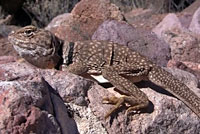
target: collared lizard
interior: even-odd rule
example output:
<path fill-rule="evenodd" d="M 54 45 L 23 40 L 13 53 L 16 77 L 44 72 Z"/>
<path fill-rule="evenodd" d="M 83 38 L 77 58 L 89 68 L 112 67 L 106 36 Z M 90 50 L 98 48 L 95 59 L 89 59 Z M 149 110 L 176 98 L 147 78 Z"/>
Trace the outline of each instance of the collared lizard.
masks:
<path fill-rule="evenodd" d="M 152 82 L 164 88 L 175 96 L 183 102 L 195 113 L 200 117 L 200 98 L 184 84 L 178 80 L 171 74 L 166 71 L 149 60 L 145 57 L 136 52 L 129 49 L 128 47 L 111 42 L 105 41 L 95 41 L 89 40 L 89 41 L 65 42 L 65 43 L 61 40 L 48 31 L 43 29 L 39 29 L 33 26 L 27 26 L 14 32 L 9 35 L 9 40 L 13 45 L 17 52 L 24 58 L 31 63 L 41 68 L 52 68 L 57 66 L 62 62 L 67 66 L 67 70 L 72 73 L 79 75 L 86 73 L 95 74 L 101 74 L 124 96 L 118 98 L 116 97 L 109 97 L 103 99 L 115 105 L 105 116 L 107 118 L 117 109 L 124 103 L 128 103 L 130 106 L 127 110 L 138 110 L 147 107 L 149 103 L 148 97 L 135 85 L 127 77 L 135 77 L 144 79 Z"/>

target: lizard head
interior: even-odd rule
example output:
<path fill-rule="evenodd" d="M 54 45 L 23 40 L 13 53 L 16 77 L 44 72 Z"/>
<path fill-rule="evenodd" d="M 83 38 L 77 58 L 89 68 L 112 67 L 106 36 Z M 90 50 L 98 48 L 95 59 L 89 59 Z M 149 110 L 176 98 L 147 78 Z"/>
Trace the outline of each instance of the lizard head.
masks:
<path fill-rule="evenodd" d="M 27 26 L 15 31 L 10 33 L 8 37 L 8 39 L 11 43 L 16 51 L 18 52 L 21 57 L 25 59 L 32 64 L 38 67 L 43 68 L 53 68 L 57 65 L 61 58 L 58 53 L 61 48 L 63 41 L 59 39 L 50 32 L 46 30 L 37 28 L 34 26 Z"/>

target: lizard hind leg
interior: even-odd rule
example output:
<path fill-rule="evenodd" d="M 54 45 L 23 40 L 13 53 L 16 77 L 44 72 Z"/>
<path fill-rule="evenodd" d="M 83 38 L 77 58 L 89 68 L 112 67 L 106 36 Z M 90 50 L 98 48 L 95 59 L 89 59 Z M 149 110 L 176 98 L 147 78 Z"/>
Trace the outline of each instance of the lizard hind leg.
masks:
<path fill-rule="evenodd" d="M 112 67 L 109 67 L 105 69 L 102 71 L 103 78 L 104 77 L 109 80 L 112 85 L 116 87 L 121 94 L 125 94 L 123 96 L 118 98 L 116 97 L 107 97 L 102 100 L 106 101 L 111 104 L 114 104 L 114 106 L 105 116 L 105 118 L 109 117 L 112 113 L 118 109 L 122 104 L 127 103 L 130 105 L 130 106 L 127 111 L 128 112 L 131 110 L 138 110 L 147 107 L 149 103 L 148 96 L 147 98 L 146 94 L 141 91 L 129 80 L 119 75 L 117 72 L 113 71 Z"/>

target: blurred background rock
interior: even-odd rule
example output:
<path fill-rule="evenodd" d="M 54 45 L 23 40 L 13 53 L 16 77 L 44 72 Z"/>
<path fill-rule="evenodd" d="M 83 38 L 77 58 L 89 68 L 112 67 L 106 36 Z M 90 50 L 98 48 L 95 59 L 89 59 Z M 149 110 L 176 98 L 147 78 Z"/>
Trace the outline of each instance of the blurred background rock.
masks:
<path fill-rule="evenodd" d="M 65 13 L 71 12 L 76 3 L 77 3 L 81 0 L 30 0 L 0 0 L 0 24 L 9 24 L 21 26 L 25 26 L 31 24 L 35 25 L 39 27 L 43 27 L 47 25 L 54 17 L 60 14 Z M 150 15 L 153 13 L 164 13 L 181 11 L 187 7 L 195 1 L 194 5 L 196 5 L 196 9 L 197 8 L 200 2 L 193 0 L 110 0 L 111 2 L 115 4 L 119 7 L 121 11 L 126 12 L 124 13 L 129 12 L 133 9 L 141 8 L 144 9 L 149 9 L 150 13 Z M 195 10 L 194 6 L 191 9 Z"/>

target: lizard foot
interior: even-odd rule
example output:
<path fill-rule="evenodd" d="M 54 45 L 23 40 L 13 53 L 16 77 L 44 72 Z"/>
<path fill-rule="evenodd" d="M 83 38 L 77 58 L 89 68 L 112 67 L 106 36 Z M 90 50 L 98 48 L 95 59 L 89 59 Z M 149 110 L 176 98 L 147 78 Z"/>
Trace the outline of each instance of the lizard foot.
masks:
<path fill-rule="evenodd" d="M 113 105 L 117 104 L 117 103 L 119 99 L 119 98 L 115 96 L 110 96 L 112 97 L 103 97 L 103 104 L 113 104 Z"/>
<path fill-rule="evenodd" d="M 22 63 L 27 61 L 23 58 L 19 58 L 19 60 L 18 58 L 16 62 L 21 63 Z"/>
<path fill-rule="evenodd" d="M 115 111 L 122 105 L 120 104 L 123 104 L 125 100 L 124 101 L 124 97 L 118 97 L 120 98 L 113 96 L 111 97 L 107 97 L 103 98 L 103 103 L 110 104 L 114 104 L 113 108 L 108 111 L 110 112 L 107 112 L 106 116 L 105 114 L 105 119 L 106 119 Z"/>
<path fill-rule="evenodd" d="M 133 101 L 134 98 L 127 96 L 123 96 L 118 98 L 118 97 L 113 96 L 111 97 L 104 97 L 103 100 L 104 105 L 105 103 L 108 104 L 112 104 L 114 105 L 112 109 L 110 110 L 109 111 L 105 116 L 105 120 L 106 119 L 114 112 L 124 103 L 128 103 L 129 104 L 129 108 L 126 111 L 126 115 L 127 115 L 132 111 L 137 111 L 148 106 L 149 101 L 148 100 L 141 102 Z"/>

